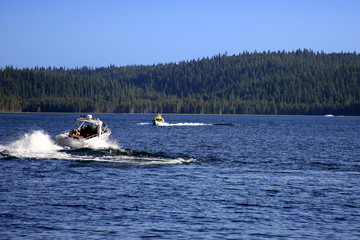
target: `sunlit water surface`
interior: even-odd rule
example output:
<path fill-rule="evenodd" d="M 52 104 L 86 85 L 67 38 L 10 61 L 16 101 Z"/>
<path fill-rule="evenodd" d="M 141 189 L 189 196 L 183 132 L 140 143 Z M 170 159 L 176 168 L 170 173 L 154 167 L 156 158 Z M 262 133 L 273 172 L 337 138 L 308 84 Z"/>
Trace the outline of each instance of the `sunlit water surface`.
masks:
<path fill-rule="evenodd" d="M 65 149 L 55 144 L 55 135 L 72 127 L 77 114 L 11 114 L 1 113 L 0 121 L 0 239 L 7 239 L 182 239 L 360 239 L 360 117 L 354 117 L 191 115 L 162 115 L 168 123 L 163 126 L 151 126 L 151 120 L 156 115 L 104 114 L 92 114 L 105 122 L 113 130 L 109 140 L 91 148 L 75 150 Z"/>

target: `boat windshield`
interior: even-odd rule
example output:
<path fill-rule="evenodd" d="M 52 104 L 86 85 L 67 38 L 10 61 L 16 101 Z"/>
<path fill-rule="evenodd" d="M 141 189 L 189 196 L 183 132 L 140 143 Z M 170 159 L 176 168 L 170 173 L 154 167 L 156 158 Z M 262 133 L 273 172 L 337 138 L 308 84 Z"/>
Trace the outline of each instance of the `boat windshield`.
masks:
<path fill-rule="evenodd" d="M 87 117 L 80 117 L 78 118 L 77 118 L 73 129 L 71 133 L 69 134 L 72 135 L 81 136 L 87 138 L 85 137 L 90 137 L 95 135 L 100 136 L 102 132 L 102 122 L 98 119 L 94 119 Z"/>

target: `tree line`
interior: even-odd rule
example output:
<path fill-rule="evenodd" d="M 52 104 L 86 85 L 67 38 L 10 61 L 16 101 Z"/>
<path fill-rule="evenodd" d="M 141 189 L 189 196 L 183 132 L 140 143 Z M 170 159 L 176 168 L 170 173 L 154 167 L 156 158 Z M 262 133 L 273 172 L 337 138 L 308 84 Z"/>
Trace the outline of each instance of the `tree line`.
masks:
<path fill-rule="evenodd" d="M 113 65 L 99 68 L 84 67 L 69 69 L 64 68 L 40 67 L 19 69 L 9 66 L 0 69 L 0 112 L 93 112 L 116 113 L 188 113 L 211 114 L 311 114 L 360 115 L 360 55 L 356 53 L 333 53 L 315 52 L 306 49 L 294 51 L 260 52 L 245 52 L 230 56 L 222 54 L 195 60 L 164 64 L 125 66 L 117 67 Z"/>

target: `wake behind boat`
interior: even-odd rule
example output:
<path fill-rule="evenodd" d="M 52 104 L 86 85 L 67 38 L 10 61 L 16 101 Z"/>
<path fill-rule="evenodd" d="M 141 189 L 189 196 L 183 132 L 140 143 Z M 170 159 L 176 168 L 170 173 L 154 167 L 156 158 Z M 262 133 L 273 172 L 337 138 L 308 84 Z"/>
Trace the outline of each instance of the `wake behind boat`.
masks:
<path fill-rule="evenodd" d="M 111 130 L 103 122 L 98 119 L 93 119 L 91 114 L 85 117 L 83 116 L 77 117 L 73 129 L 70 131 L 66 131 L 56 136 L 56 143 L 61 146 L 68 147 L 76 149 L 87 147 L 92 144 L 96 144 L 97 141 L 106 141 L 111 134 Z"/>
<path fill-rule="evenodd" d="M 159 114 L 157 117 L 152 120 L 153 121 L 153 125 L 155 125 L 159 126 L 165 124 L 165 122 L 164 118 L 161 118 L 163 117 Z"/>

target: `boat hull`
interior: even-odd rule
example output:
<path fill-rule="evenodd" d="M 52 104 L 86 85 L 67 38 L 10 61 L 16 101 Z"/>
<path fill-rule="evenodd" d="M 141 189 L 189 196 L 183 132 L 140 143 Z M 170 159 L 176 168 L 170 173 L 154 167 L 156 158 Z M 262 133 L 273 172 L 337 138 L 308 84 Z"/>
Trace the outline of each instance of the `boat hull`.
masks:
<path fill-rule="evenodd" d="M 164 120 L 160 121 L 162 120 L 153 120 L 153 125 L 160 126 L 165 124 L 165 121 Z"/>
<path fill-rule="evenodd" d="M 110 134 L 106 133 L 103 134 L 99 137 L 85 138 L 79 139 L 68 135 L 68 133 L 62 133 L 64 134 L 60 134 L 55 137 L 56 141 L 57 144 L 64 147 L 68 147 L 73 149 L 77 149 L 89 147 L 93 144 L 99 141 L 106 141 L 108 138 Z"/>

